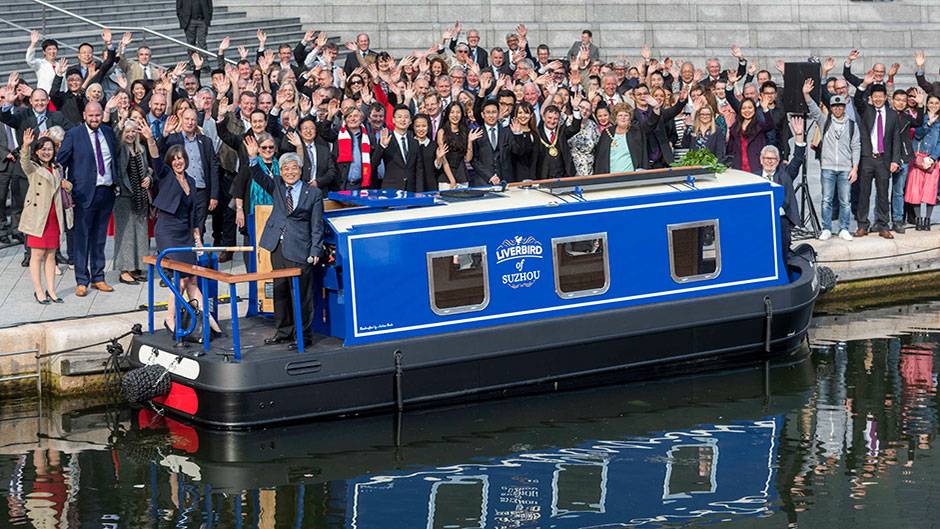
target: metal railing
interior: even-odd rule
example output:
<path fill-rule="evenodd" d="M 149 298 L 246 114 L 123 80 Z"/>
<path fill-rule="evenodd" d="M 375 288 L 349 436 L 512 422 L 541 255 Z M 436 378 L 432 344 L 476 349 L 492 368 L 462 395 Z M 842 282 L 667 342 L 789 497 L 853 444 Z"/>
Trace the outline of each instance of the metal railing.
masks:
<path fill-rule="evenodd" d="M 37 393 L 41 398 L 42 394 L 42 389 L 41 356 L 38 348 L 34 348 L 18 351 L 0 353 L 0 358 L 32 354 L 35 359 L 36 370 L 35 373 L 29 373 L 13 375 L 0 376 L 0 383 L 9 382 L 20 380 L 35 378 L 37 386 Z"/>
<path fill-rule="evenodd" d="M 46 9 L 50 9 L 83 22 L 101 29 L 109 29 L 115 32 L 141 32 L 159 39 L 165 40 L 192 51 L 197 52 L 206 57 L 218 58 L 218 54 L 193 45 L 168 35 L 143 26 L 109 26 L 50 3 L 43 0 L 29 0 L 32 2 L 41 6 L 43 22 L 42 32 L 45 33 L 46 25 Z M 237 61 L 226 58 L 226 62 L 235 65 Z M 77 49 L 70 46 L 65 46 L 71 49 Z M 11 25 L 16 25 L 10 22 L 4 21 Z M 25 29 L 18 25 L 18 29 Z"/>

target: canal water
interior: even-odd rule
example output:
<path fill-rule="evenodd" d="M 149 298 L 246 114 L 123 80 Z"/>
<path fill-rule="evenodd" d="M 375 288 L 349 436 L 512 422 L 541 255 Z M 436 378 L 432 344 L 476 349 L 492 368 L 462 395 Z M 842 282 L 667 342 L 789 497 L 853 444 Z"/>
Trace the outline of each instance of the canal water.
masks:
<path fill-rule="evenodd" d="M 940 458 L 938 452 L 938 369 L 940 365 L 940 302 L 874 309 L 854 314 L 816 317 L 807 360 L 796 365 L 748 368 L 731 372 L 410 413 L 398 419 L 387 416 L 293 426 L 254 432 L 216 432 L 193 428 L 142 409 L 72 401 L 39 407 L 34 402 L 3 409 L 0 425 L 0 527 L 71 528 L 522 528 L 703 527 L 940 528 Z"/>

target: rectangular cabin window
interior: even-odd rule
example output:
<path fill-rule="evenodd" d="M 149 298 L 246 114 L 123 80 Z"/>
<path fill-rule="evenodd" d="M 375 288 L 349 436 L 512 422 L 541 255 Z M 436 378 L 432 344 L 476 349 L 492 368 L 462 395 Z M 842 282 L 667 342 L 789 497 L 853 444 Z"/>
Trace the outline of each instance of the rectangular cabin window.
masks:
<path fill-rule="evenodd" d="M 609 264 L 606 233 L 597 234 L 583 235 L 551 239 L 554 252 L 555 289 L 558 295 L 564 299 L 604 294 L 609 289 Z"/>
<path fill-rule="evenodd" d="M 454 476 L 445 481 L 435 482 L 432 486 L 429 502 L 429 514 L 426 529 L 450 529 L 454 528 L 469 529 L 482 529 L 487 527 L 488 482 L 486 476 Z"/>
<path fill-rule="evenodd" d="M 671 448 L 667 455 L 665 480 L 664 484 L 663 499 L 689 498 L 693 494 L 703 494 L 714 493 L 717 489 L 717 479 L 718 445 L 713 442 L 701 444 L 676 446 Z"/>
<path fill-rule="evenodd" d="M 670 257 L 671 274 L 674 281 L 682 283 L 712 279 L 719 275 L 721 269 L 720 236 L 718 220 L 705 221 L 671 225 L 667 226 Z"/>
<path fill-rule="evenodd" d="M 431 309 L 438 315 L 447 315 L 482 310 L 487 306 L 489 298 L 486 247 L 475 247 L 427 253 Z"/>

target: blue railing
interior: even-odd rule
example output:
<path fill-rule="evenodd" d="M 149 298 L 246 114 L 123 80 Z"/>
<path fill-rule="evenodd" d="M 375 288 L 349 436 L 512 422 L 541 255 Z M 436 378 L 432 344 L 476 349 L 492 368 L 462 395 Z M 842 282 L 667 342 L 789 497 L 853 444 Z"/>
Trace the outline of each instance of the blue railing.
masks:
<path fill-rule="evenodd" d="M 225 251 L 232 252 L 250 252 L 253 256 L 256 248 L 248 246 L 238 247 L 177 247 L 164 250 L 157 256 L 153 263 L 148 262 L 148 329 L 150 334 L 154 334 L 154 281 L 157 274 L 165 282 L 175 299 L 176 313 L 174 317 L 175 324 L 173 331 L 175 343 L 181 344 L 182 340 L 194 332 L 196 325 L 196 310 L 185 298 L 180 290 L 180 271 L 174 268 L 172 282 L 163 267 L 163 261 L 169 254 L 190 252 L 212 254 Z M 251 286 L 255 286 L 255 281 L 267 278 L 272 278 L 272 274 L 257 274 L 250 270 L 248 274 L 236 276 L 223 274 L 230 281 L 222 280 L 229 284 L 234 360 L 241 361 L 238 307 L 237 283 L 248 282 Z M 202 295 L 202 343 L 204 352 L 210 352 L 211 332 L 209 313 L 210 288 L 217 290 L 218 281 L 201 274 L 199 269 L 192 269 L 192 275 L 199 278 L 199 285 Z M 293 308 L 298 352 L 305 351 L 300 300 L 299 269 L 291 273 Z M 180 318 L 181 310 L 187 311 L 190 316 L 190 323 L 186 329 L 180 328 Z M 212 311 L 218 322 L 217 300 Z M 251 316 L 257 312 L 250 307 L 246 316 Z M 217 261 L 210 258 L 210 263 L 213 270 Z M 284 277 L 283 271 L 275 271 L 279 277 Z M 249 299 L 250 304 L 257 304 L 256 299 Z"/>

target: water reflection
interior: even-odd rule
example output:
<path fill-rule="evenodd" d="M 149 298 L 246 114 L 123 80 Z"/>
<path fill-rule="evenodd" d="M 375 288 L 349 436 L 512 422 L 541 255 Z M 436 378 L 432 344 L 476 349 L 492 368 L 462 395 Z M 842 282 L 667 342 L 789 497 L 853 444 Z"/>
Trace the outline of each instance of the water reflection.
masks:
<path fill-rule="evenodd" d="M 219 432 L 197 429 L 147 411 L 78 406 L 38 418 L 30 406 L 0 414 L 0 460 L 0 490 L 8 500 L 0 505 L 0 525 L 45 528 L 109 527 L 118 528 L 380 528 L 665 527 L 712 525 L 751 527 L 803 526 L 930 527 L 939 519 L 940 464 L 933 453 L 940 422 L 937 394 L 940 304 L 816 319 L 811 359 L 801 364 L 555 395 L 405 414 L 400 423 L 387 416 L 292 426 L 253 432 Z M 898 333 L 901 327 L 917 331 L 880 337 L 871 334 Z M 862 331 L 863 339 L 852 340 L 852 328 Z"/>

